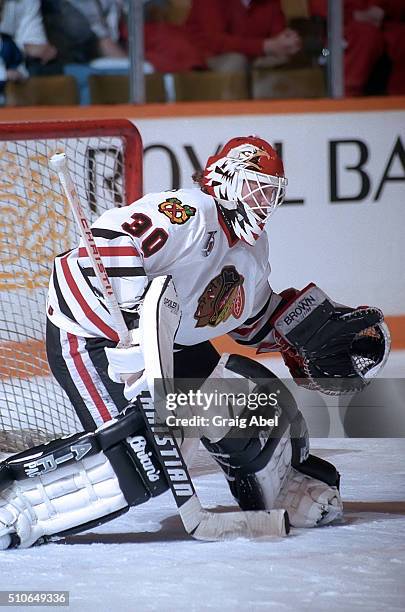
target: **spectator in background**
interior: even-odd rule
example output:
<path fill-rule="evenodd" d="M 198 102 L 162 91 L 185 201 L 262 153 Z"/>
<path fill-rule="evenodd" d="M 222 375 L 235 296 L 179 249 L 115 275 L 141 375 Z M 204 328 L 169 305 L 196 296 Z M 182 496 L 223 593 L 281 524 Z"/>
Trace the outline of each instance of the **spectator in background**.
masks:
<path fill-rule="evenodd" d="M 58 49 L 58 55 L 63 65 L 63 72 L 74 77 L 77 82 L 81 104 L 90 104 L 90 96 L 88 77 L 93 74 L 127 75 L 129 70 L 128 47 L 128 19 L 129 7 L 128 0 L 42 0 L 42 9 L 48 36 Z M 146 19 L 161 14 L 168 0 L 143 0 Z M 145 75 L 161 68 L 160 63 L 157 69 L 150 61 L 144 61 Z M 160 46 L 158 54 L 152 54 L 153 59 L 162 57 L 164 61 L 167 50 Z M 147 52 L 145 59 L 149 60 Z"/>
<path fill-rule="evenodd" d="M 364 94 L 366 85 L 378 60 L 385 55 L 389 58 L 391 66 L 387 84 L 387 93 L 391 95 L 405 95 L 405 0 L 344 0 L 344 33 L 346 44 L 344 61 L 345 77 L 345 92 L 347 96 L 360 96 Z M 311 0 L 311 13 L 327 19 L 327 0 Z"/>
<path fill-rule="evenodd" d="M 24 79 L 27 75 L 23 62 L 23 55 L 11 37 L 6 34 L 0 34 L 0 105 L 3 105 L 5 101 L 5 86 L 7 81 L 19 81 Z"/>
<path fill-rule="evenodd" d="M 128 67 L 128 26 L 127 22 L 129 10 L 128 0 L 42 0 L 42 10 L 49 38 L 58 49 L 59 56 L 64 64 L 69 63 L 90 63 L 94 66 L 112 65 L 123 66 Z M 168 0 L 142 0 L 145 7 L 146 19 L 164 8 Z"/>
<path fill-rule="evenodd" d="M 49 38 L 57 48 L 59 56 L 63 63 L 88 63 L 96 59 L 104 57 L 113 58 L 126 58 L 127 55 L 119 40 L 119 26 L 123 8 L 123 0 L 42 0 L 42 10 Z"/>
<path fill-rule="evenodd" d="M 286 27 L 286 22 L 279 0 L 192 0 L 190 12 L 185 25 L 192 38 L 194 45 L 198 47 L 204 55 L 206 65 L 212 70 L 223 71 L 242 70 L 247 68 L 250 62 L 259 60 L 261 65 L 274 65 L 287 63 L 293 55 L 301 49 L 301 39 L 295 31 Z"/>
<path fill-rule="evenodd" d="M 120 39 L 120 24 L 124 9 L 124 0 L 42 0 L 42 8 L 48 36 L 58 49 L 58 55 L 63 65 L 63 72 L 74 77 L 77 83 L 81 104 L 90 104 L 90 94 L 88 82 L 88 77 L 93 74 L 128 74 L 129 62 L 126 50 Z"/>
<path fill-rule="evenodd" d="M 167 21 L 167 11 L 169 7 L 169 0 L 144 0 L 144 36 L 145 58 L 152 71 L 167 73 L 180 72 L 195 69 L 206 68 L 205 55 L 196 45 L 189 33 L 183 25 L 174 24 Z M 122 36 L 128 47 L 128 27 L 126 22 L 127 10 L 122 21 L 121 30 Z"/>
<path fill-rule="evenodd" d="M 121 16 L 123 9 L 123 4 L 122 0 L 68 0 L 69 4 L 82 14 L 90 26 L 92 32 L 96 39 L 96 53 L 98 58 L 108 57 L 109 58 L 126 58 L 127 55 L 119 40 L 119 25 Z"/>
<path fill-rule="evenodd" d="M 49 43 L 45 33 L 41 12 L 40 4 L 40 0 L 0 0 L 0 32 L 9 36 L 14 41 L 18 48 L 24 56 L 27 68 L 30 74 L 39 74 L 43 71 L 46 72 L 46 67 L 56 56 L 57 52 L 55 47 Z"/>

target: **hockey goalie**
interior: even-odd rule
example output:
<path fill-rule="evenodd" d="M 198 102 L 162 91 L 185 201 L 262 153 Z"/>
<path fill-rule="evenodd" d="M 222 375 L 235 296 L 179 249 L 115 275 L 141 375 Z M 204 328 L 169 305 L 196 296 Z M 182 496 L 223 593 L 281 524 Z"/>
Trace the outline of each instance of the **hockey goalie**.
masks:
<path fill-rule="evenodd" d="M 158 449 L 140 407 L 140 399 L 153 383 L 153 361 L 150 357 L 151 333 L 158 339 L 155 363 L 167 362 L 166 372 L 176 381 L 199 380 L 203 389 L 214 379 L 248 381 L 250 389 L 271 387 L 276 379 L 281 394 L 276 414 L 272 404 L 261 409 L 269 425 L 250 430 L 248 435 L 235 435 L 235 425 L 201 430 L 201 441 L 223 471 L 241 513 L 284 510 L 287 523 L 293 527 L 317 527 L 331 523 L 342 515 L 338 473 L 333 465 L 310 454 L 307 425 L 291 393 L 265 366 L 237 354 L 220 356 L 209 340 L 228 333 L 240 344 L 257 348 L 257 352 L 280 351 L 296 383 L 331 395 L 361 390 L 385 363 L 389 350 L 389 334 L 379 308 L 344 306 L 333 301 L 313 282 L 301 290 L 290 288 L 277 294 L 271 289 L 267 226 L 268 219 L 283 201 L 287 184 L 281 159 L 269 143 L 255 136 L 232 138 L 218 154 L 209 158 L 203 171 L 195 177 L 195 188 L 147 194 L 131 205 L 107 211 L 92 225 L 92 233 L 131 339 L 129 346 L 120 344 L 113 318 L 84 242 L 55 258 L 47 302 L 47 355 L 52 372 L 68 396 L 82 424 L 83 431 L 10 457 L 0 464 L 0 548 L 27 547 L 59 535 L 80 531 L 101 523 L 168 490 L 169 484 Z M 155 311 L 149 296 L 158 283 L 165 310 Z M 189 461 L 196 445 L 188 439 L 178 439 L 181 454 Z M 241 406 L 235 417 L 244 418 L 246 407 Z"/>

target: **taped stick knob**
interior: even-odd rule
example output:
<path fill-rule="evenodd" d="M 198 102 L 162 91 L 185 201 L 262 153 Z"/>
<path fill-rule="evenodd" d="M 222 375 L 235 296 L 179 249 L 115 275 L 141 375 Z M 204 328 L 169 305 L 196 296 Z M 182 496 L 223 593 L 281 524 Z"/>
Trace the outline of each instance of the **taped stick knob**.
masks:
<path fill-rule="evenodd" d="M 53 155 L 52 155 L 49 161 L 50 166 L 57 172 L 61 170 L 67 166 L 67 157 L 65 152 L 60 152 Z"/>

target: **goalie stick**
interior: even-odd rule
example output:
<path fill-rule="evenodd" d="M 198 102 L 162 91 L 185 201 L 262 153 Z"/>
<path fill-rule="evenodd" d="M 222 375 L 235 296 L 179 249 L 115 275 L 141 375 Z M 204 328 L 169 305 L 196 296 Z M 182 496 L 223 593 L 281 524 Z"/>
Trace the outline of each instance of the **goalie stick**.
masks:
<path fill-rule="evenodd" d="M 210 541 L 232 539 L 239 537 L 248 537 L 285 536 L 289 531 L 288 513 L 284 510 L 256 511 L 236 511 L 218 514 L 203 508 L 194 488 L 189 472 L 174 435 L 166 425 L 155 426 L 156 412 L 154 404 L 154 378 L 166 379 L 159 344 L 159 308 L 169 276 L 154 280 L 145 298 L 144 310 L 152 331 L 151 336 L 143 346 L 146 372 L 149 392 L 144 392 L 139 402 L 146 426 L 151 433 L 154 447 L 179 511 L 180 517 L 187 532 L 197 539 Z M 112 318 L 121 346 L 130 346 L 130 336 L 89 225 L 83 210 L 68 168 L 68 161 L 65 152 L 59 152 L 52 156 L 49 161 L 51 168 L 56 171 L 80 232 L 96 275 L 100 283 L 105 301 Z"/>

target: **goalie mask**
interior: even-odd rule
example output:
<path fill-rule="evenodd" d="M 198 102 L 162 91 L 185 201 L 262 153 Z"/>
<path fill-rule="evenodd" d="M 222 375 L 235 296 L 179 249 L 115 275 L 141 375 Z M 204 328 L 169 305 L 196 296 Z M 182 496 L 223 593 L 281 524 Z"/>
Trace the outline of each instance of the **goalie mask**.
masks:
<path fill-rule="evenodd" d="M 284 199 L 287 180 L 284 176 L 283 163 L 275 150 L 265 141 L 254 136 L 234 138 L 225 145 L 218 154 L 210 157 L 204 170 L 202 183 L 204 190 L 216 199 L 234 232 L 237 237 L 252 245 L 261 233 L 267 220 Z"/>

